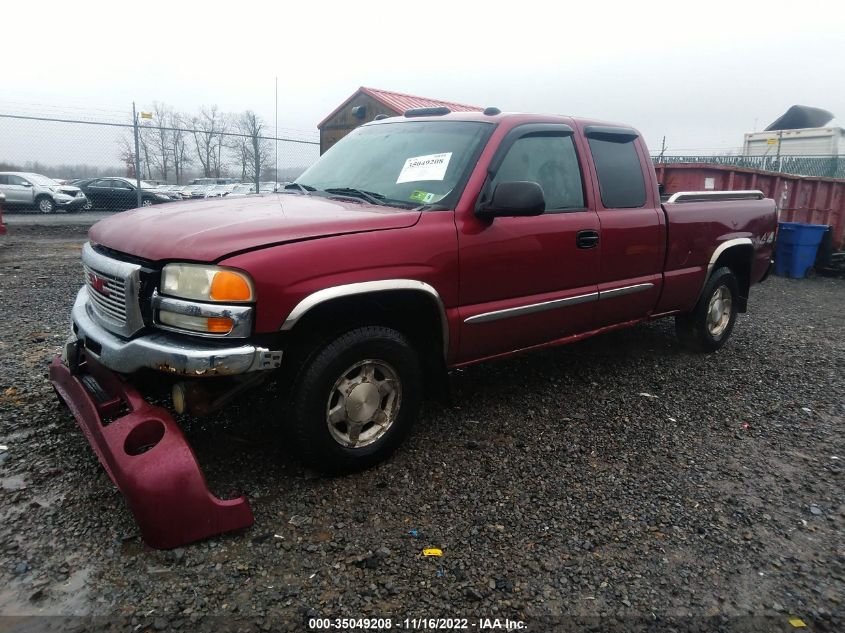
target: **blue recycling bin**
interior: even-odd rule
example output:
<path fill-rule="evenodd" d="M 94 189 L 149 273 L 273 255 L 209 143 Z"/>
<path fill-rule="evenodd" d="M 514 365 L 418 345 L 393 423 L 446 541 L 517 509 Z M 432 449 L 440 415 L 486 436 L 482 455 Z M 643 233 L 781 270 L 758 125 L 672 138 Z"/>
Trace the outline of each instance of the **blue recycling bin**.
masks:
<path fill-rule="evenodd" d="M 809 270 L 814 264 L 819 246 L 823 236 L 829 227 L 825 225 L 806 224 L 794 222 L 781 222 L 779 224 L 775 254 L 775 275 L 796 278 L 804 278 Z"/>

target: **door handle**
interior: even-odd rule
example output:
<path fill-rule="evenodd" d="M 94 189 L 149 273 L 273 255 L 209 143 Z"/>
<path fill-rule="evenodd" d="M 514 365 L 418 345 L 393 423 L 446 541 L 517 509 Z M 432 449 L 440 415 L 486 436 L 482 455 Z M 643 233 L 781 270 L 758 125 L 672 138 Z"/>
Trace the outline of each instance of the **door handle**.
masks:
<path fill-rule="evenodd" d="M 596 247 L 599 242 L 599 235 L 598 231 L 592 230 L 582 230 L 577 233 L 576 240 L 576 244 L 578 248 L 589 249 Z"/>

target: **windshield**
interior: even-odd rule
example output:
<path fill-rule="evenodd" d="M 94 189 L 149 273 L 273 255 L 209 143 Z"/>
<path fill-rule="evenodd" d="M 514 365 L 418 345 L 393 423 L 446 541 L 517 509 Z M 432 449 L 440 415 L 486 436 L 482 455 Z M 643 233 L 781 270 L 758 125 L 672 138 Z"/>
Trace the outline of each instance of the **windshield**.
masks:
<path fill-rule="evenodd" d="M 300 176 L 294 183 L 320 191 L 333 190 L 344 190 L 352 196 L 352 189 L 369 194 L 385 203 L 411 207 L 438 203 L 450 205 L 455 202 L 463 183 L 482 146 L 482 141 L 493 128 L 490 124 L 478 122 L 448 121 L 405 121 L 359 127 L 341 140 Z"/>
<path fill-rule="evenodd" d="M 155 183 L 141 180 L 141 188 L 144 189 L 153 189 L 158 187 L 159 186 Z"/>

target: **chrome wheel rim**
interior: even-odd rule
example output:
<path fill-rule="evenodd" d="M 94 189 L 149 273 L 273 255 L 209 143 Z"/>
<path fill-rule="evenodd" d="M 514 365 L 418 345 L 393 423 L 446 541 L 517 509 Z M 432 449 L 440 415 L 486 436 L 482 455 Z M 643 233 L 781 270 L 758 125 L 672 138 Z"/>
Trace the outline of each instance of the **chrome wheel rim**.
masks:
<path fill-rule="evenodd" d="M 382 438 L 395 421 L 401 404 L 402 386 L 396 370 L 386 362 L 379 360 L 367 359 L 352 365 L 335 381 L 328 398 L 326 410 L 326 418 L 328 429 L 332 438 L 344 447 L 356 449 L 370 445 Z"/>
<path fill-rule="evenodd" d="M 84 204 L 83 209 L 87 211 L 92 209 L 93 207 L 93 203 L 89 200 Z"/>
<path fill-rule="evenodd" d="M 152 202 L 150 200 L 146 199 L 147 200 L 142 200 L 141 206 L 143 207 L 147 207 L 152 206 Z"/>
<path fill-rule="evenodd" d="M 43 213 L 48 213 L 52 212 L 53 208 L 53 203 L 49 199 L 43 198 L 39 203 L 39 210 Z"/>
<path fill-rule="evenodd" d="M 732 310 L 732 297 L 728 288 L 724 285 L 718 287 L 711 296 L 708 307 L 707 318 L 707 327 L 710 334 L 715 338 L 721 337 L 727 328 L 730 321 Z"/>

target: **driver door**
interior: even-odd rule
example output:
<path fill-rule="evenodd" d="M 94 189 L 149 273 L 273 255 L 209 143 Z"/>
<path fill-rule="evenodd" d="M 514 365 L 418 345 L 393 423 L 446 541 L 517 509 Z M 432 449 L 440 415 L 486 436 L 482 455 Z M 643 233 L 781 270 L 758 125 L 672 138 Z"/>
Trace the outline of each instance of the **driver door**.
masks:
<path fill-rule="evenodd" d="M 600 262 L 599 221 L 594 208 L 591 189 L 585 186 L 579 156 L 584 151 L 569 124 L 526 124 L 515 128 L 505 136 L 490 165 L 491 175 L 482 195 L 491 195 L 498 183 L 510 181 L 533 181 L 541 185 L 546 203 L 545 213 L 532 217 L 497 217 L 489 221 L 470 213 L 457 219 L 460 251 L 460 305 L 461 324 L 459 362 L 479 359 L 559 339 L 591 329 L 597 295 L 597 280 Z"/>

